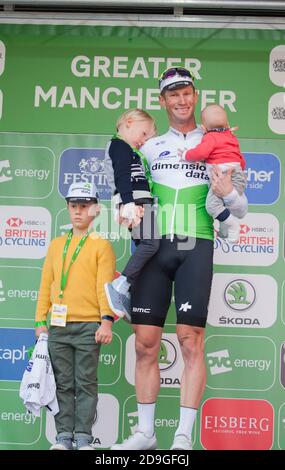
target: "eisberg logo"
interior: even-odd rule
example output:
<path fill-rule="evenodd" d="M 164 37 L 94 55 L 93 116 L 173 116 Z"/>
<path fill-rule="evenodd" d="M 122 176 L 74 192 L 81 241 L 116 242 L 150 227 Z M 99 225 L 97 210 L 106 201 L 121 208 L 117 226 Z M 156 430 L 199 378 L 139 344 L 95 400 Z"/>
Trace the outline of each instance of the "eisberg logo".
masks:
<path fill-rule="evenodd" d="M 248 199 L 249 204 L 272 204 L 279 198 L 280 186 L 280 161 L 274 154 L 266 153 L 253 153 L 249 152 L 244 154 L 246 161 L 246 168 L 245 172 L 247 177 L 247 187 L 245 192 Z"/>
<path fill-rule="evenodd" d="M 64 198 L 66 196 L 69 186 L 73 183 L 84 182 L 95 183 L 99 191 L 100 199 L 111 199 L 111 189 L 108 184 L 104 169 L 104 158 L 105 154 L 104 149 L 93 148 L 89 149 L 83 148 L 73 148 L 65 150 L 60 157 L 59 187 L 59 191 Z"/>
<path fill-rule="evenodd" d="M 204 402 L 201 408 L 201 443 L 205 449 L 212 450 L 269 450 L 272 446 L 273 440 L 274 418 L 274 413 L 273 406 L 266 400 L 211 398 Z"/>
<path fill-rule="evenodd" d="M 28 360 L 28 349 L 34 342 L 34 329 L 5 328 L 0 328 L 0 380 L 21 380 Z"/>

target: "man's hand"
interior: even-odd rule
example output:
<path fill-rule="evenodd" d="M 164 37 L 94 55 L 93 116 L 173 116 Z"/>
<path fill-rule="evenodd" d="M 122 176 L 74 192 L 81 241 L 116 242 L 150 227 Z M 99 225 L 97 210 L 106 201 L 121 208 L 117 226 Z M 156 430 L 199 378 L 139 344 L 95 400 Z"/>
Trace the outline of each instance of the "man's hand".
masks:
<path fill-rule="evenodd" d="M 212 189 L 215 195 L 222 198 L 226 196 L 231 193 L 233 189 L 233 185 L 231 180 L 231 176 L 233 171 L 233 169 L 229 169 L 226 173 L 223 173 L 221 169 L 217 166 L 213 165 L 211 176 L 211 181 Z"/>

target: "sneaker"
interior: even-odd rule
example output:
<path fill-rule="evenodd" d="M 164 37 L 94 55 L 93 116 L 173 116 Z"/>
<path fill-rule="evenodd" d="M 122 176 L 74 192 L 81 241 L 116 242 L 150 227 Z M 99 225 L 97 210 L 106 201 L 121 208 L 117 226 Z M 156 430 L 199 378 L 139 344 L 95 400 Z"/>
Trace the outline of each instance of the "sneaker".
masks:
<path fill-rule="evenodd" d="M 155 450 L 157 446 L 157 442 L 155 434 L 151 437 L 146 436 L 143 432 L 137 431 L 127 439 L 121 444 L 114 444 L 111 448 L 111 450 Z"/>
<path fill-rule="evenodd" d="M 50 449 L 51 450 L 73 450 L 72 440 L 73 439 L 65 437 L 67 438 L 59 438 L 56 443 L 51 446 Z"/>
<path fill-rule="evenodd" d="M 130 296 L 125 294 L 120 293 L 113 287 L 112 283 L 106 283 L 104 286 L 108 302 L 110 307 L 115 314 L 119 317 L 126 317 L 126 318 L 129 322 L 131 321 L 130 308 Z"/>
<path fill-rule="evenodd" d="M 174 436 L 174 440 L 170 450 L 192 450 L 192 444 L 191 439 L 187 436 L 183 434 L 179 434 Z"/>
<path fill-rule="evenodd" d="M 76 446 L 76 450 L 95 450 L 95 447 L 92 442 L 93 442 L 93 439 L 89 437 L 79 437 L 75 439 Z"/>

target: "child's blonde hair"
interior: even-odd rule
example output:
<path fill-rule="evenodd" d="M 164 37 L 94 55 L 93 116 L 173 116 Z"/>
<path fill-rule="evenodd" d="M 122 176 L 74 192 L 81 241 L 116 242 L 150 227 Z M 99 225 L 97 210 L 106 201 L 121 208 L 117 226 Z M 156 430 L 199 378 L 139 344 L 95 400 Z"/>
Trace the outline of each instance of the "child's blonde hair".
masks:
<path fill-rule="evenodd" d="M 138 108 L 133 108 L 135 109 L 130 109 L 120 115 L 116 123 L 116 128 L 118 132 L 120 128 L 125 121 L 129 119 L 136 121 L 140 121 L 149 120 L 153 125 L 155 133 L 156 131 L 156 127 L 154 118 L 148 113 L 147 112 L 143 110 Z"/>

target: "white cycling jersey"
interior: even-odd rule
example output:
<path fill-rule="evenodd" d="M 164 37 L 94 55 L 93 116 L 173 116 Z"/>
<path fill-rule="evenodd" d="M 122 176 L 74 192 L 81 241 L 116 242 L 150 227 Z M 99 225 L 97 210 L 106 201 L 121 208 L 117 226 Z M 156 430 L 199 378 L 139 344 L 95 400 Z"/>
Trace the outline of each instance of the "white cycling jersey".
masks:
<path fill-rule="evenodd" d="M 158 221 L 162 235 L 172 234 L 185 235 L 201 238 L 213 239 L 213 220 L 208 214 L 205 208 L 205 204 L 209 186 L 209 178 L 206 169 L 206 165 L 202 162 L 189 162 L 181 161 L 176 153 L 178 149 L 184 150 L 192 148 L 199 144 L 203 135 L 202 128 L 198 127 L 184 135 L 184 134 L 171 127 L 167 133 L 161 136 L 155 137 L 146 142 L 141 149 L 147 160 L 152 178 L 153 182 L 152 192 L 158 199 Z"/>

